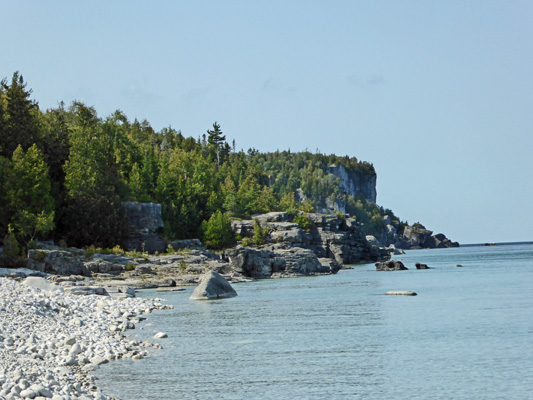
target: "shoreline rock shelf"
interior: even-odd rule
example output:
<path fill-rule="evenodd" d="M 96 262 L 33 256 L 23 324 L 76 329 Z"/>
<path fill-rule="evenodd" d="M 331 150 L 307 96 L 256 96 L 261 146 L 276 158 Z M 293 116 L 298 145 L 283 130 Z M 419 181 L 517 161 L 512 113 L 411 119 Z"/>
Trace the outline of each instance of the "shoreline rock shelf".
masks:
<path fill-rule="evenodd" d="M 112 398 L 101 393 L 87 373 L 97 368 L 100 364 L 124 357 L 139 359 L 147 355 L 147 348 L 160 346 L 156 343 L 140 342 L 123 335 L 127 329 L 133 329 L 137 323 L 145 318 L 141 316 L 154 310 L 173 308 L 156 299 L 129 298 L 122 300 L 115 300 L 108 297 L 91 295 L 79 296 L 63 290 L 43 290 L 6 278 L 0 278 L 0 399 L 32 398 L 73 399 L 79 398 L 104 400 Z"/>

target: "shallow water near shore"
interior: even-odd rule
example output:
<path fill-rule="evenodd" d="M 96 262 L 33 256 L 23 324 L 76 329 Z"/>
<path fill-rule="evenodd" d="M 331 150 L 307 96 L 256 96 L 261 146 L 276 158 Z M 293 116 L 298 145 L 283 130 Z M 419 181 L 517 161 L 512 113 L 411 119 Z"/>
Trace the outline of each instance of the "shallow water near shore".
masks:
<path fill-rule="evenodd" d="M 337 275 L 261 281 L 234 285 L 239 297 L 211 302 L 187 300 L 194 288 L 181 292 L 157 293 L 153 291 L 141 291 L 139 296 L 164 298 L 175 310 L 154 313 L 131 334 L 146 340 L 159 331 L 167 332 L 170 338 L 161 340 L 164 350 L 151 350 L 150 356 L 140 361 L 120 360 L 103 366 L 95 373 L 103 390 L 124 400 L 187 399 L 448 399 L 521 399 L 533 397 L 533 244 L 412 251 L 394 258 L 404 262 L 409 271 L 377 272 L 373 264 L 355 266 L 353 270 L 341 270 Z M 388 290 L 413 290 L 418 296 L 383 296 Z M 427 263 L 432 270 L 415 270 L 415 262 Z"/>

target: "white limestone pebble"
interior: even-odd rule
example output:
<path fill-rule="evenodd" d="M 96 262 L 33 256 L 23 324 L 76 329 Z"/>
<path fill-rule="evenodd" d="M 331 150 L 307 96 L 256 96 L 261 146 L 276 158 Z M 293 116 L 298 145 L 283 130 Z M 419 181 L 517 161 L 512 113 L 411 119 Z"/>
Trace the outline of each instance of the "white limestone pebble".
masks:
<path fill-rule="evenodd" d="M 147 355 L 146 344 L 131 339 L 124 335 L 124 329 L 133 329 L 141 319 L 142 314 L 158 309 L 172 308 L 161 303 L 160 299 L 127 298 L 123 300 L 109 299 L 94 295 L 80 296 L 56 288 L 46 280 L 31 280 L 25 284 L 6 278 L 0 278 L 0 399 L 71 400 L 75 399 L 102 400 L 110 399 L 97 388 L 93 378 L 79 371 L 87 372 L 96 368 L 103 363 L 124 357 L 141 358 Z M 155 343 L 151 347 L 161 347 Z M 110 329 L 113 325 L 119 329 Z"/>

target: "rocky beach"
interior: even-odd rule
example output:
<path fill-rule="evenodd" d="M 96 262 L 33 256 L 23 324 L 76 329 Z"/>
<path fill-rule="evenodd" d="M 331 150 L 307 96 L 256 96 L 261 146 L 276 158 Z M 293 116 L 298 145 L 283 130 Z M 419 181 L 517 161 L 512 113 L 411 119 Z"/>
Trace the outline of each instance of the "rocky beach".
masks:
<path fill-rule="evenodd" d="M 125 332 L 144 319 L 143 315 L 156 310 L 171 308 L 160 301 L 129 297 L 119 300 L 108 296 L 88 295 L 77 295 L 41 278 L 31 277 L 21 281 L 0 277 L 0 399 L 42 399 L 67 400 L 112 399 L 100 391 L 89 373 L 101 364 L 125 357 L 140 359 L 147 355 L 150 348 L 161 346 L 156 342 L 141 342 L 128 337 Z"/>

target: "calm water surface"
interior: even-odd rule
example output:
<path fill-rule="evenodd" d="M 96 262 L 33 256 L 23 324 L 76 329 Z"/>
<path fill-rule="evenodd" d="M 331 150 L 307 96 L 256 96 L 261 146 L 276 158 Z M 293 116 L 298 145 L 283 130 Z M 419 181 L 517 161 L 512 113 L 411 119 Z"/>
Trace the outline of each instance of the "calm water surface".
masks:
<path fill-rule="evenodd" d="M 191 399 L 533 399 L 533 245 L 504 246 L 412 251 L 397 257 L 408 267 L 409 271 L 377 272 L 372 264 L 357 266 L 330 276 L 261 281 L 234 285 L 239 297 L 219 301 L 201 302 L 188 300 L 193 288 L 185 292 L 159 293 L 144 291 L 140 296 L 165 298 L 175 310 L 154 313 L 133 334 L 146 340 L 158 331 L 166 331 L 170 337 L 161 341 L 165 350 L 152 350 L 150 356 L 140 361 L 123 360 L 102 366 L 96 373 L 100 384 L 107 392 L 126 400 Z M 413 290 L 419 294 L 415 297 L 381 295 L 390 290 Z M 428 264 L 432 270 L 415 270 L 415 261 Z"/>

